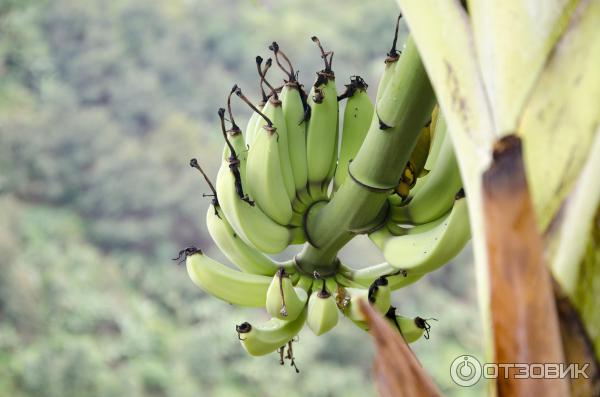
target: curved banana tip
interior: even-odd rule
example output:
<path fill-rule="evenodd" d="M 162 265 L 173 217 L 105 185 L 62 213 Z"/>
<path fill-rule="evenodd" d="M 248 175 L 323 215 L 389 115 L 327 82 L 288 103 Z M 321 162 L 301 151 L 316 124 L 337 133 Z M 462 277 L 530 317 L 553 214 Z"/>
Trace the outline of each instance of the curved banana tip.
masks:
<path fill-rule="evenodd" d="M 178 265 L 184 262 L 188 257 L 193 255 L 196 254 L 203 254 L 203 252 L 199 249 L 193 246 L 180 250 L 176 258 L 172 258 L 173 261 L 178 261 L 177 263 Z"/>
<path fill-rule="evenodd" d="M 243 323 L 238 325 L 236 325 L 236 331 L 238 334 L 238 339 L 243 341 L 245 339 L 241 337 L 243 333 L 244 334 L 249 333 L 252 329 L 252 327 L 250 323 L 246 322 Z"/>
<path fill-rule="evenodd" d="M 438 320 L 434 318 L 424 319 L 418 316 L 414 318 L 414 321 L 416 326 L 419 328 L 424 330 L 424 335 L 423 335 L 425 339 L 429 339 L 430 335 L 431 326 L 428 321 L 438 321 Z"/>

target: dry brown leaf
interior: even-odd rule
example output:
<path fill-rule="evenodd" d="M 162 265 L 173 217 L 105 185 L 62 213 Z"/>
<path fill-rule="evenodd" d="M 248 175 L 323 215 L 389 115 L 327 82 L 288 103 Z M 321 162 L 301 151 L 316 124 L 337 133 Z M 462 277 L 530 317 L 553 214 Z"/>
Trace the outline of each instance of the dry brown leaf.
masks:
<path fill-rule="evenodd" d="M 560 325 L 561 334 L 562 338 L 566 361 L 569 363 L 576 363 L 582 366 L 588 365 L 586 372 L 589 378 L 579 377 L 570 381 L 571 397 L 591 397 L 600 396 L 600 377 L 599 364 L 594 353 L 594 348 L 591 340 L 586 331 L 580 316 L 575 309 L 567 295 L 563 292 L 559 284 L 555 281 L 553 284 Z"/>
<path fill-rule="evenodd" d="M 493 163 L 483 176 L 484 207 L 489 265 L 491 308 L 494 338 L 495 361 L 499 363 L 565 363 L 556 308 L 549 271 L 543 260 L 543 248 L 541 236 L 538 230 L 531 199 L 528 189 L 522 157 L 521 141 L 516 135 L 510 135 L 501 139 L 495 146 Z M 565 379 L 514 379 L 515 371 L 510 370 L 507 379 L 500 373 L 497 382 L 498 396 L 524 397 L 529 396 L 562 397 L 569 396 L 569 382 Z"/>

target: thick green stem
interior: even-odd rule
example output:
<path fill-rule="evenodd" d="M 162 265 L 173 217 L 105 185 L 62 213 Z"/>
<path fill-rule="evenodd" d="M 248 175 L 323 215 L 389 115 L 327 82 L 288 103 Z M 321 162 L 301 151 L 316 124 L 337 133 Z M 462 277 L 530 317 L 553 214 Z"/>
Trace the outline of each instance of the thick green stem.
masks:
<path fill-rule="evenodd" d="M 385 73 L 393 73 L 381 100 L 377 105 L 368 134 L 355 159 L 349 166 L 349 176 L 333 197 L 332 201 L 318 209 L 317 215 L 309 217 L 305 226 L 313 244 L 307 244 L 297 257 L 297 261 L 304 270 L 310 269 L 325 273 L 331 272 L 337 265 L 336 253 L 357 233 L 363 233 L 378 226 L 385 218 L 387 209 L 385 205 L 387 197 L 398 183 L 402 172 L 409 158 L 421 129 L 429 117 L 435 104 L 435 96 L 414 43 L 409 39 L 405 51 L 394 68 L 388 68 Z"/>

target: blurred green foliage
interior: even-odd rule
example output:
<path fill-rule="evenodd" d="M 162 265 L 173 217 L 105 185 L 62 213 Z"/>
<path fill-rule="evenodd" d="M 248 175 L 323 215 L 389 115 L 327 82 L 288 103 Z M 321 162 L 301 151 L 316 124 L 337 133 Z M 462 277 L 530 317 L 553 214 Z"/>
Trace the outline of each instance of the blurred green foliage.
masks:
<path fill-rule="evenodd" d="M 287 396 L 363 396 L 375 394 L 370 375 L 372 348 L 370 338 L 347 322 L 321 338 L 302 332 L 296 352 L 301 374 L 279 366 L 277 357 L 249 358 L 237 342 L 234 325 L 245 320 L 265 317 L 265 312 L 236 309 L 201 293 L 189 280 L 184 270 L 169 260 L 181 248 L 194 244 L 214 251 L 203 225 L 207 202 L 203 180 L 187 166 L 189 157 L 198 157 L 211 176 L 216 173 L 221 145 L 215 115 L 234 81 L 258 99 L 254 55 L 267 56 L 267 44 L 276 39 L 294 61 L 306 86 L 310 85 L 321 62 L 309 37 L 317 33 L 328 48 L 335 49 L 334 64 L 340 86 L 354 73 L 366 77 L 374 94 L 397 12 L 394 2 L 292 0 L 285 2 L 183 0 L 160 2 L 141 0 L 0 0 L 0 395 L 17 397 L 158 396 L 276 396 L 284 391 Z M 450 363 L 457 355 L 479 352 L 479 337 L 470 258 L 468 250 L 457 261 L 397 295 L 396 304 L 402 314 L 435 317 L 431 339 L 418 342 L 414 348 L 426 367 L 447 394 L 478 395 L 482 389 L 458 389 L 448 377 Z M 342 252 L 351 264 L 362 266 L 380 259 L 366 239 L 360 239 Z M 241 122 L 249 116 L 247 109 L 237 102 L 235 108 Z M 274 71 L 272 80 L 283 77 Z"/>

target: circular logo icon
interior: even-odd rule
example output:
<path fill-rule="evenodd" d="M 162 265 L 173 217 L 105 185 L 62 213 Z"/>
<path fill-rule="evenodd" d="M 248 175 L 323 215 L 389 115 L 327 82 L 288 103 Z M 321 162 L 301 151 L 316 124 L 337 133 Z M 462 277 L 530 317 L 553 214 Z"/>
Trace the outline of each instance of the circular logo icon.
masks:
<path fill-rule="evenodd" d="M 457 385 L 465 387 L 472 386 L 478 382 L 482 375 L 482 367 L 479 361 L 474 357 L 470 355 L 463 355 L 456 358 L 452 363 L 450 369 L 450 375 L 452 379 Z"/>

